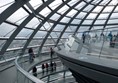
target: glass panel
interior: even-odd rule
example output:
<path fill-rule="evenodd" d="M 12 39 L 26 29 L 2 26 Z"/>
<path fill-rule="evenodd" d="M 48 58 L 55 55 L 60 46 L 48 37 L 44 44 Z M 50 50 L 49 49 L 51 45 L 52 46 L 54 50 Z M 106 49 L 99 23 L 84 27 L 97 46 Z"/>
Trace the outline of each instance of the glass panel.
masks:
<path fill-rule="evenodd" d="M 82 32 L 79 32 L 77 35 L 77 37 L 81 39 L 82 37 Z"/>
<path fill-rule="evenodd" d="M 87 4 L 85 2 L 82 2 L 75 7 L 77 10 L 83 9 L 82 8 Z"/>
<path fill-rule="evenodd" d="M 49 6 L 50 8 L 54 10 L 56 8 L 61 4 L 62 4 L 62 0 L 54 0 Z M 58 3 L 57 4 L 57 2 L 58 2 Z"/>
<path fill-rule="evenodd" d="M 63 14 L 70 8 L 66 5 L 64 6 L 57 11 L 58 13 Z"/>
<path fill-rule="evenodd" d="M 0 14 L 6 9 L 14 3 L 14 0 L 0 0 Z"/>
<path fill-rule="evenodd" d="M 90 13 L 87 18 L 88 19 L 95 19 L 97 15 L 98 14 L 93 13 Z"/>
<path fill-rule="evenodd" d="M 116 5 L 118 2 L 117 0 L 112 0 L 109 5 Z"/>
<path fill-rule="evenodd" d="M 65 39 L 60 39 L 60 40 L 58 44 L 61 43 L 65 43 L 67 38 L 63 38 Z"/>
<path fill-rule="evenodd" d="M 13 40 L 9 47 L 8 48 L 8 49 L 13 48 L 23 47 L 25 45 L 26 41 L 27 40 Z"/>
<path fill-rule="evenodd" d="M 109 14 L 100 14 L 98 18 L 99 19 L 107 19 Z"/>
<path fill-rule="evenodd" d="M 74 19 L 71 23 L 72 24 L 78 24 L 82 21 L 78 19 Z"/>
<path fill-rule="evenodd" d="M 96 20 L 94 24 L 104 24 L 106 21 L 107 20 Z"/>
<path fill-rule="evenodd" d="M 31 11 L 30 8 L 26 5 L 24 5 L 24 6 L 28 12 L 32 13 L 32 9 Z"/>
<path fill-rule="evenodd" d="M 89 3 L 89 2 L 93 0 L 84 0 Z"/>
<path fill-rule="evenodd" d="M 15 24 L 20 25 L 28 16 L 29 15 L 25 16 L 22 18 L 16 21 Z"/>
<path fill-rule="evenodd" d="M 102 29 L 103 29 L 103 26 L 93 26 L 91 30 Z"/>
<path fill-rule="evenodd" d="M 30 0 L 29 3 L 34 7 L 32 8 L 37 9 L 43 2 L 41 0 L 37 0 L 33 1 L 35 0 Z"/>
<path fill-rule="evenodd" d="M 118 25 L 108 25 L 110 26 L 106 26 L 106 28 L 117 28 L 118 26 Z"/>
<path fill-rule="evenodd" d="M 82 11 L 88 11 L 89 12 L 94 6 L 93 5 L 89 5 Z"/>
<path fill-rule="evenodd" d="M 78 2 L 78 0 L 72 0 L 67 4 L 70 6 L 72 6 Z"/>
<path fill-rule="evenodd" d="M 59 19 L 60 15 L 58 14 L 54 14 L 50 19 L 57 21 Z"/>
<path fill-rule="evenodd" d="M 72 33 L 64 33 L 62 36 L 62 38 L 68 38 L 68 36 L 74 34 Z"/>
<path fill-rule="evenodd" d="M 49 52 L 50 51 L 49 48 L 50 50 L 49 46 L 44 47 L 42 48 L 42 52 Z M 47 77 L 43 78 L 43 81 L 46 82 L 47 81 Z M 52 47 L 51 45 L 50 47 Z"/>
<path fill-rule="evenodd" d="M 40 29 L 41 30 L 46 30 L 46 31 L 51 29 L 51 28 L 53 25 L 53 23 L 46 22 Z"/>
<path fill-rule="evenodd" d="M 48 17 L 48 15 L 51 11 L 48 7 L 44 7 L 46 8 L 42 9 L 42 11 L 38 13 L 46 17 L 47 15 Z"/>
<path fill-rule="evenodd" d="M 77 11 L 73 9 L 65 16 L 68 16 L 73 17 L 77 12 Z"/>
<path fill-rule="evenodd" d="M 102 6 L 99 6 L 95 7 L 95 9 L 91 12 L 100 12 L 101 11 L 103 7 Z"/>
<path fill-rule="evenodd" d="M 8 40 L 0 40 L 0 50 L 1 50 L 3 46 L 6 42 Z"/>
<path fill-rule="evenodd" d="M 114 12 L 118 12 L 118 6 L 117 6 L 114 11 Z"/>
<path fill-rule="evenodd" d="M 48 45 L 51 44 L 56 44 L 54 43 L 58 40 L 57 39 L 53 39 L 53 40 L 50 38 L 48 38 L 45 43 L 45 45 L 48 44 Z"/>
<path fill-rule="evenodd" d="M 21 19 L 22 19 L 29 14 L 25 11 L 23 10 L 25 9 L 21 8 L 19 9 L 8 18 L 7 20 L 14 23 L 20 20 Z"/>
<path fill-rule="evenodd" d="M 77 16 L 76 18 L 81 18 L 81 19 L 85 17 L 87 13 L 83 12 L 80 12 Z"/>
<path fill-rule="evenodd" d="M 45 36 L 47 32 L 45 31 L 38 31 L 34 37 L 45 37 Z"/>
<path fill-rule="evenodd" d="M 68 31 L 74 32 L 76 30 L 77 26 L 68 26 L 68 27 L 65 32 Z"/>
<path fill-rule="evenodd" d="M 90 26 L 80 26 L 78 31 L 81 32 L 83 32 L 89 30 Z"/>
<path fill-rule="evenodd" d="M 50 30 L 53 25 L 53 23 L 49 23 L 47 22 L 45 23 L 43 28 L 45 29 L 43 30 L 47 29 L 45 30 Z"/>
<path fill-rule="evenodd" d="M 8 1 L 4 0 L 0 0 L 0 7 L 1 7 L 12 2 L 14 2 L 14 0 L 6 0 Z"/>
<path fill-rule="evenodd" d="M 43 39 L 39 39 L 41 40 L 32 40 L 29 45 L 30 46 L 37 46 L 40 47 L 37 45 L 41 45 L 41 43 Z"/>
<path fill-rule="evenodd" d="M 99 4 L 101 5 L 105 5 L 110 1 L 108 0 L 104 0 Z"/>
<path fill-rule="evenodd" d="M 62 31 L 63 30 L 65 26 L 63 25 L 58 24 L 57 26 L 56 24 L 56 28 L 55 26 L 54 31 Z"/>
<path fill-rule="evenodd" d="M 49 52 L 51 47 L 54 48 L 54 45 L 49 45 L 49 43 L 47 47 L 46 45 L 47 45 L 46 43 L 42 49 L 42 52 Z M 48 83 L 46 81 L 48 80 L 43 78 L 45 81 L 45 83 Z M 47 41 L 50 42 L 51 42 L 50 39 L 46 41 L 47 43 Z M 45 57 L 48 59 L 49 59 L 50 55 L 49 57 Z M 41 80 L 42 80 L 42 79 L 41 78 Z"/>
<path fill-rule="evenodd" d="M 5 59 L 8 59 L 13 58 L 17 56 L 21 53 L 21 50 L 17 50 L 13 51 L 5 52 L 5 54 L 3 55 Z"/>
<path fill-rule="evenodd" d="M 92 4 L 96 4 L 95 5 L 101 1 L 99 0 L 93 0 Z"/>
<path fill-rule="evenodd" d="M 3 37 L 3 36 L 6 37 L 10 37 L 12 33 L 13 33 L 16 28 L 17 27 L 9 24 L 3 23 L 0 25 L 0 36 Z"/>
<path fill-rule="evenodd" d="M 65 17 L 59 22 L 63 22 L 68 23 L 70 19 L 70 18 Z"/>
<path fill-rule="evenodd" d="M 112 13 L 111 17 L 109 18 L 118 18 L 118 13 Z"/>
<path fill-rule="evenodd" d="M 30 37 L 31 33 L 32 35 L 33 30 L 23 28 L 19 33 L 17 36 L 18 37 Z"/>
<path fill-rule="evenodd" d="M 58 38 L 60 34 L 60 32 L 51 32 L 51 36 L 54 38 Z"/>
<path fill-rule="evenodd" d="M 109 6 L 105 7 L 106 8 L 102 11 L 105 12 L 111 12 L 112 11 L 114 7 L 112 6 Z"/>
<path fill-rule="evenodd" d="M 85 21 L 81 24 L 92 24 L 93 20 L 83 20 Z"/>
<path fill-rule="evenodd" d="M 118 23 L 118 19 L 113 19 L 115 20 L 109 20 L 107 24 L 117 24 Z"/>
<path fill-rule="evenodd" d="M 35 26 L 40 23 L 38 19 L 35 17 L 33 19 L 29 21 L 29 22 L 26 26 L 26 27 L 31 28 L 37 28 Z"/>

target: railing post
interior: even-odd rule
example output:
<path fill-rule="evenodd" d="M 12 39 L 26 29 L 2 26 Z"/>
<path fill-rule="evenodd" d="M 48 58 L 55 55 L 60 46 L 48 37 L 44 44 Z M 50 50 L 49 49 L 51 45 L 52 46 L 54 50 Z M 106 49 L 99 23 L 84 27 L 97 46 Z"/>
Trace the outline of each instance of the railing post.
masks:
<path fill-rule="evenodd" d="M 50 75 L 48 75 L 47 83 L 49 83 L 50 79 Z"/>
<path fill-rule="evenodd" d="M 65 77 L 66 71 L 64 69 L 63 77 L 65 80 Z"/>
<path fill-rule="evenodd" d="M 17 81 L 16 79 L 17 83 L 18 83 L 18 72 L 19 72 L 17 68 Z"/>

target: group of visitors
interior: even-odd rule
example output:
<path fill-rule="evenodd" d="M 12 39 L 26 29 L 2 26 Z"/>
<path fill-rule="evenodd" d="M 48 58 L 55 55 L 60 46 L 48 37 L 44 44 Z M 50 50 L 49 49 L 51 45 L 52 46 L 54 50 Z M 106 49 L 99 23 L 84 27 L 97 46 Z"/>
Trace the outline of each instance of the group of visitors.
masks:
<path fill-rule="evenodd" d="M 44 73 L 45 70 L 46 72 L 56 70 L 56 62 L 52 62 L 48 63 L 42 64 L 42 72 Z"/>
<path fill-rule="evenodd" d="M 95 42 L 94 43 L 98 41 L 109 41 L 110 43 L 111 44 L 116 41 L 116 36 L 117 38 L 118 34 L 117 35 L 113 35 L 111 30 L 107 36 L 107 32 L 106 31 L 106 35 L 102 32 L 98 37 L 98 34 L 96 32 L 95 35 L 91 37 L 90 35 L 91 34 L 85 31 L 84 33 L 83 31 L 82 38 L 82 42 L 84 43 L 88 42 L 87 43 L 91 42 Z M 93 35 L 93 34 L 92 33 L 92 35 Z"/>
<path fill-rule="evenodd" d="M 52 48 L 50 48 L 50 63 L 43 63 L 42 66 L 42 70 L 43 74 L 45 70 L 46 72 L 56 70 L 56 62 L 53 62 L 52 60 L 54 52 Z M 30 48 L 28 49 L 29 57 L 29 61 L 31 64 L 34 60 L 35 56 L 32 48 Z M 33 75 L 36 77 L 37 77 L 37 69 L 35 65 L 32 70 Z"/>
<path fill-rule="evenodd" d="M 110 41 L 110 47 L 114 47 L 116 42 L 116 38 L 118 37 L 118 33 L 117 35 L 113 35 L 111 31 L 108 35 L 108 37 Z"/>

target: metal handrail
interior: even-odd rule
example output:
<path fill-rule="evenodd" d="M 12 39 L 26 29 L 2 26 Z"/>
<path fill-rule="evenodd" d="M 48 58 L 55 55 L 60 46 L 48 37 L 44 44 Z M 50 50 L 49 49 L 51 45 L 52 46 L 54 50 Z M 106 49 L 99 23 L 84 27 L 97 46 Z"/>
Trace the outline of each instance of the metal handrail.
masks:
<path fill-rule="evenodd" d="M 46 83 L 41 80 L 37 78 L 30 74 L 22 68 L 19 66 L 18 61 L 18 59 L 21 57 L 18 56 L 15 60 L 15 65 L 18 70 L 19 71 L 26 77 L 33 82 L 38 83 Z"/>

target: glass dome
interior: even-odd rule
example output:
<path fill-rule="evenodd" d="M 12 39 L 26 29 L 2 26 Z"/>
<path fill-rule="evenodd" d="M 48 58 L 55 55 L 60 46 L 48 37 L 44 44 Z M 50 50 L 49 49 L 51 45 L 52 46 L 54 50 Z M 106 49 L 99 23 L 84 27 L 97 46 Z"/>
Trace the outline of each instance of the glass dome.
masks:
<path fill-rule="evenodd" d="M 9 58 L 23 54 L 27 53 L 27 49 L 31 47 L 33 47 L 35 52 L 38 53 L 45 52 L 49 51 L 49 47 L 54 47 L 59 45 L 63 45 L 63 44 L 66 40 L 70 34 L 76 35 L 80 37 L 83 32 L 88 31 L 93 35 L 96 33 L 96 34 L 100 35 L 101 32 L 107 34 L 106 31 L 108 32 L 113 31 L 114 35 L 115 34 L 117 33 L 118 21 L 118 1 L 116 0 L 34 0 L 0 0 L 0 59 L 3 60 L 3 58 Z"/>

